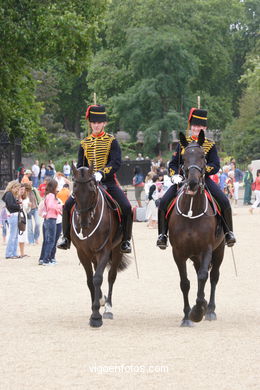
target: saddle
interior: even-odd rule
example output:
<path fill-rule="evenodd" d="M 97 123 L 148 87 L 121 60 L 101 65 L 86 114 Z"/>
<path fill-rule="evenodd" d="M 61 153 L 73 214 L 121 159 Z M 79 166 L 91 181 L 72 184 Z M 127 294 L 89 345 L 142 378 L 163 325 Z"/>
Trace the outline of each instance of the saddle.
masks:
<path fill-rule="evenodd" d="M 117 213 L 118 218 L 120 223 L 121 223 L 122 219 L 122 211 L 119 204 L 118 203 L 107 191 L 102 185 L 99 187 L 103 194 L 108 207 Z"/>

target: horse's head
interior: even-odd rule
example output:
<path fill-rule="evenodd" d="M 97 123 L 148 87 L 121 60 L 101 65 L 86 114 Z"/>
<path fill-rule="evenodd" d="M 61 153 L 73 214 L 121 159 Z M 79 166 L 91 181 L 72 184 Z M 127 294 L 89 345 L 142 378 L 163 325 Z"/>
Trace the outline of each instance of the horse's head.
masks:
<path fill-rule="evenodd" d="M 186 180 L 186 193 L 192 196 L 196 195 L 198 189 L 204 185 L 204 180 L 205 168 L 206 164 L 204 151 L 202 147 L 205 139 L 204 132 L 202 129 L 199 134 L 198 141 L 194 141 L 189 144 L 184 134 L 180 132 L 180 143 L 185 149 L 183 156 L 183 169 Z"/>
<path fill-rule="evenodd" d="M 93 166 L 89 167 L 91 168 L 82 167 L 78 169 L 72 164 L 73 176 L 74 174 L 73 183 L 73 193 L 75 198 L 76 204 L 76 209 L 80 220 L 80 224 L 82 228 L 87 228 L 89 224 L 90 220 L 90 213 L 95 207 L 97 203 L 97 199 L 98 191 L 96 181 L 93 175 Z"/>

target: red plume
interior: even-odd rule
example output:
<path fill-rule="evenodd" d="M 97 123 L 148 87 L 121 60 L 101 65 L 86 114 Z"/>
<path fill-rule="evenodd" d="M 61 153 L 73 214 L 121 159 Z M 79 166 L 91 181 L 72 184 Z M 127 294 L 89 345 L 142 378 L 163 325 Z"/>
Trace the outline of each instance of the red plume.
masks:
<path fill-rule="evenodd" d="M 88 119 L 90 114 L 90 110 L 92 107 L 96 107 L 96 105 L 92 105 L 88 106 L 86 113 L 86 121 Z"/>
<path fill-rule="evenodd" d="M 190 121 L 192 117 L 193 112 L 197 109 L 195 108 L 191 108 L 190 111 L 188 119 L 189 124 L 190 122 Z"/>

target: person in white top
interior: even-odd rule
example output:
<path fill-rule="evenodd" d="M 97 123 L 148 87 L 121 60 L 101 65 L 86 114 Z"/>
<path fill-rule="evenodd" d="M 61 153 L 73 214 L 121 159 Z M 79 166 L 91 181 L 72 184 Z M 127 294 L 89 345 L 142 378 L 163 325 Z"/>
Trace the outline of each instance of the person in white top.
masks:
<path fill-rule="evenodd" d="M 69 178 L 70 177 L 71 169 L 71 168 L 67 161 L 66 161 L 63 167 L 63 172 L 66 178 Z"/>
<path fill-rule="evenodd" d="M 37 189 L 39 182 L 39 178 L 38 178 L 40 170 L 39 163 L 38 159 L 37 161 L 36 159 L 34 163 L 32 166 L 32 177 L 33 187 L 36 187 Z"/>

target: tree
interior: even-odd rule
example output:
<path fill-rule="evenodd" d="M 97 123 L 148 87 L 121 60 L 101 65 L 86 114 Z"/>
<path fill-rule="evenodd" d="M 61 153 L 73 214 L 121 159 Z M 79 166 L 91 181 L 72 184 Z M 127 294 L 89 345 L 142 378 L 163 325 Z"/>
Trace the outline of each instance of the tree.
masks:
<path fill-rule="evenodd" d="M 239 105 L 239 117 L 233 121 L 232 125 L 225 130 L 223 140 L 223 144 L 227 153 L 234 155 L 239 162 L 250 162 L 255 159 L 260 159 L 260 98 L 259 94 L 260 84 L 260 58 L 257 54 L 253 56 L 249 56 L 247 60 L 247 70 L 240 80 L 241 82 L 246 84 L 246 88 Z"/>
<path fill-rule="evenodd" d="M 61 1 L 44 0 L 40 2 L 36 0 L 8 0 L 1 2 L 0 15 L 0 33 L 1 37 L 0 50 L 1 59 L 0 78 L 1 97 L 0 114 L 0 127 L 23 138 L 23 142 L 29 144 L 28 134 L 36 134 L 40 131 L 39 118 L 41 111 L 35 99 L 35 90 L 33 86 L 33 78 L 31 73 L 33 69 L 43 69 L 51 60 L 53 65 L 60 64 L 72 75 L 80 76 L 86 67 L 86 63 L 89 62 L 97 32 L 99 16 L 106 4 L 106 0 L 89 0 Z M 31 121 L 26 122 L 27 129 L 24 125 L 25 118 L 31 115 Z M 22 95 L 28 96 L 30 95 L 30 105 L 27 99 L 20 99 Z M 30 85 L 30 90 L 24 83 L 25 77 Z M 38 115 L 36 115 L 35 107 L 38 107 Z M 19 116 L 17 116 L 17 109 L 19 105 Z"/>

